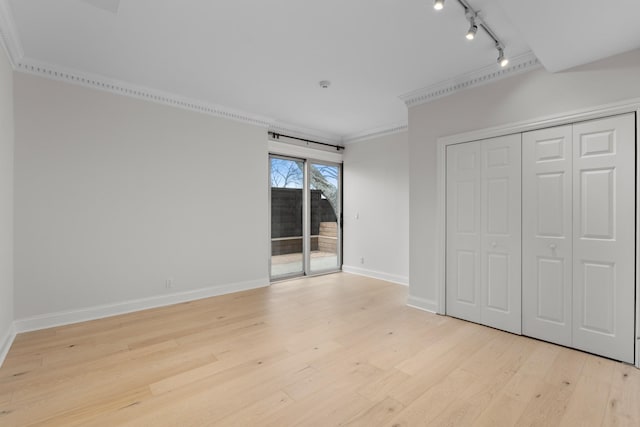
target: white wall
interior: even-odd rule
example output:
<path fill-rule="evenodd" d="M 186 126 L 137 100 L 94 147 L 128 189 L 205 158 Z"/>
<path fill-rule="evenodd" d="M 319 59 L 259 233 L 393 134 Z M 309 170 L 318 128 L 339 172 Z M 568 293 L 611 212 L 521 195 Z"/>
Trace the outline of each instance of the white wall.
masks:
<path fill-rule="evenodd" d="M 378 138 L 350 144 L 346 147 L 344 155 L 344 240 L 343 267 L 345 271 L 367 275 L 408 285 L 409 271 L 409 178 L 408 136 L 407 131 Z"/>
<path fill-rule="evenodd" d="M 18 329 L 30 329 L 107 314 L 114 311 L 143 308 L 147 303 L 161 305 L 173 299 L 162 299 L 162 295 L 205 289 L 188 295 L 209 295 L 268 284 L 267 129 L 19 73 L 15 77 L 15 313 Z M 116 304 L 114 309 L 81 311 L 87 307 Z M 117 306 L 122 302 L 149 298 L 146 303 Z M 173 278 L 173 288 L 167 289 L 164 282 Z M 70 315 L 51 313 L 81 310 Z M 34 321 L 33 316 L 44 316 L 44 320 Z"/>
<path fill-rule="evenodd" d="M 14 319 L 13 302 L 14 283 L 13 274 L 13 179 L 14 145 L 13 96 L 13 71 L 4 50 L 0 45 L 0 366 L 3 359 L 3 354 L 7 350 L 12 338 L 12 323 Z"/>
<path fill-rule="evenodd" d="M 438 137 L 554 115 L 640 97 L 640 49 L 621 55 L 563 72 L 552 74 L 540 69 L 483 86 L 466 90 L 430 103 L 414 107 L 409 110 L 410 196 L 410 301 L 426 308 L 434 308 L 437 302 L 436 264 L 437 246 L 436 216 L 437 210 L 436 187 L 436 142 Z"/>

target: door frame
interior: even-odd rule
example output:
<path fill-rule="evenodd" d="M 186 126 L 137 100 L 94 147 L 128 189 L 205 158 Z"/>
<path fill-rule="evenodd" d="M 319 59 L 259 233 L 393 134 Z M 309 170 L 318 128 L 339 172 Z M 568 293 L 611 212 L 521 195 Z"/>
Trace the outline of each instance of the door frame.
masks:
<path fill-rule="evenodd" d="M 343 206 L 343 190 L 342 186 L 343 168 L 343 156 L 341 152 L 314 149 L 296 144 L 291 144 L 269 139 L 267 157 L 267 185 L 268 195 L 267 199 L 268 221 L 267 241 L 269 242 L 267 256 L 267 274 L 270 284 L 274 281 L 271 272 L 271 260 L 272 256 L 271 235 L 271 156 L 304 162 L 303 207 L 303 268 L 302 274 L 295 273 L 288 275 L 277 276 L 277 281 L 293 278 L 308 277 L 341 271 L 342 265 L 342 232 L 341 221 Z M 337 229 L 339 243 L 337 247 L 338 267 L 334 269 L 322 270 L 311 273 L 310 266 L 310 247 L 304 243 L 310 240 L 310 215 L 311 211 L 310 200 L 310 183 L 309 167 L 310 163 L 318 163 L 338 166 L 339 170 L 338 182 L 340 194 L 339 201 L 339 212 L 337 212 L 338 230 Z"/>
<path fill-rule="evenodd" d="M 640 98 L 635 98 L 630 100 L 562 113 L 540 118 L 512 123 L 463 133 L 440 137 L 437 140 L 436 178 L 437 194 L 437 206 L 436 219 L 437 239 L 436 264 L 437 294 L 434 300 L 423 301 L 420 308 L 425 310 L 444 315 L 446 315 L 446 146 L 541 129 L 628 113 L 636 112 L 636 209 L 635 222 L 636 234 L 635 275 L 636 279 L 635 324 L 635 347 L 636 351 L 635 364 L 640 369 L 640 242 L 638 238 L 638 232 L 640 228 L 640 115 Z"/>

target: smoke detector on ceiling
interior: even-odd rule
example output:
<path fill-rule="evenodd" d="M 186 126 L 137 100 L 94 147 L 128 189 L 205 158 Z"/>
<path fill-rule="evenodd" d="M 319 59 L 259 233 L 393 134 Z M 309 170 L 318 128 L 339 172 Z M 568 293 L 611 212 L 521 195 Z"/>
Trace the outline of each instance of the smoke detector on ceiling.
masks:
<path fill-rule="evenodd" d="M 319 82 L 319 86 L 324 89 L 327 89 L 331 84 L 331 82 L 327 80 L 323 80 Z"/>

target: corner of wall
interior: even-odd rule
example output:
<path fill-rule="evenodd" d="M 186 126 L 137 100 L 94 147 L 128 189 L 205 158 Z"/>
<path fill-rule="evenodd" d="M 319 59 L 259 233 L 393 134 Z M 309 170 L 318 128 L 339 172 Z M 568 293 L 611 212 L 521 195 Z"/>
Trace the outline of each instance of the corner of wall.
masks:
<path fill-rule="evenodd" d="M 438 314 L 438 302 L 415 296 L 409 294 L 407 301 L 407 305 L 414 308 L 436 314 Z"/>
<path fill-rule="evenodd" d="M 16 336 L 15 322 L 12 322 L 9 327 L 5 334 L 0 338 L 0 366 L 1 368 Z"/>
<path fill-rule="evenodd" d="M 0 365 L 1 367 L 15 338 L 14 315 L 15 298 L 13 268 L 13 241 L 14 215 L 13 211 L 14 191 L 14 185 L 13 181 L 14 171 L 15 133 L 14 134 L 15 123 L 13 110 L 14 106 L 14 96 L 13 92 L 15 65 L 10 47 L 7 38 L 6 16 L 0 16 L 0 73 L 3 96 L 0 108 L 0 168 L 2 172 L 0 195 L 2 200 L 0 214 L 0 251 L 2 258 L 0 262 L 0 269 L 2 273 L 0 279 L 0 300 L 3 304 L 0 308 Z M 0 12 L 6 12 L 4 0 L 0 5 Z"/>

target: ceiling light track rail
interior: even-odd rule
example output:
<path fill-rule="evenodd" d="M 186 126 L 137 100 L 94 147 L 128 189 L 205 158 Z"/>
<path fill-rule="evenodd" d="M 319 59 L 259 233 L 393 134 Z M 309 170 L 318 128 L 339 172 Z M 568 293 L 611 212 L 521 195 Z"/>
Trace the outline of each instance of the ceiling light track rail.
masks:
<path fill-rule="evenodd" d="M 473 9 L 467 2 L 466 0 L 456 0 L 461 7 L 463 8 L 468 19 L 473 19 L 476 24 L 485 31 L 485 32 L 493 41 L 496 46 L 500 46 L 504 48 L 503 44 L 496 35 L 494 31 L 483 21 L 479 17 L 478 12 Z"/>
<path fill-rule="evenodd" d="M 270 136 L 275 140 L 279 140 L 280 137 L 284 137 L 308 143 L 311 143 L 329 147 L 334 148 L 338 151 L 344 150 L 344 147 L 342 146 L 321 142 L 311 140 L 294 136 L 279 133 L 271 131 L 269 131 L 268 134 Z"/>
<path fill-rule="evenodd" d="M 467 0 L 455 0 L 463 9 L 466 17 L 470 24 L 470 27 L 466 37 L 469 40 L 474 40 L 478 27 L 480 28 L 491 38 L 498 53 L 497 61 L 501 67 L 505 67 L 508 63 L 508 59 L 504 56 L 504 45 L 497 35 L 483 19 L 479 16 L 478 12 L 471 7 Z M 442 10 L 444 7 L 444 0 L 435 0 L 434 5 L 434 10 Z"/>

